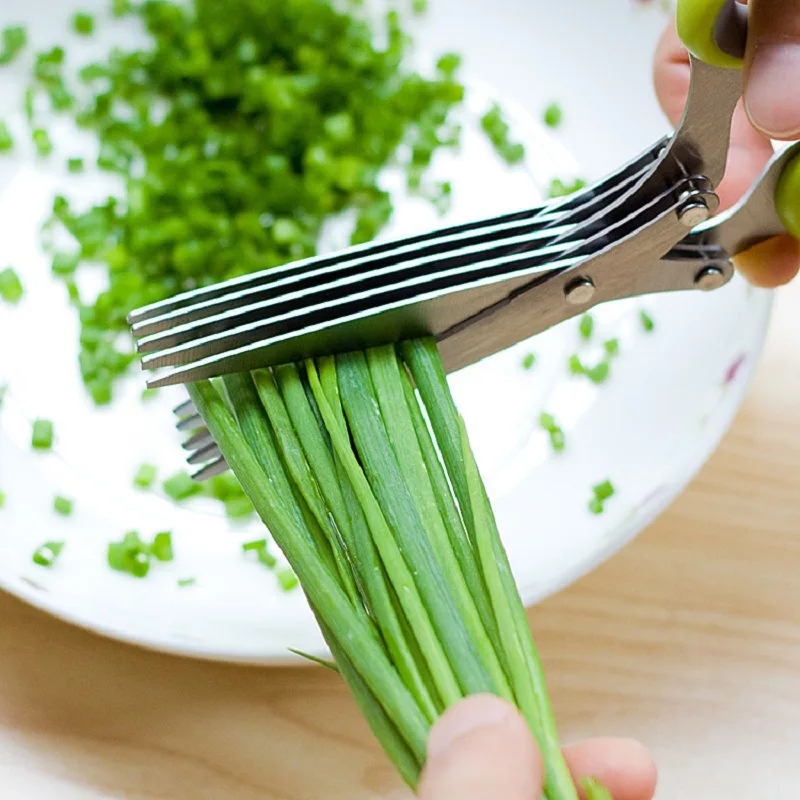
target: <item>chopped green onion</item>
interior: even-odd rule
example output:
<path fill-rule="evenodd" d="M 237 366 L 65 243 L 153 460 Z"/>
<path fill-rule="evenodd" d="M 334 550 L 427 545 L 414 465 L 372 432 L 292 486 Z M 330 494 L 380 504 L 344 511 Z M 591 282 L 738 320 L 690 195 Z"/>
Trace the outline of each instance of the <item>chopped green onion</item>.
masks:
<path fill-rule="evenodd" d="M 10 131 L 5 122 L 0 121 L 0 153 L 9 152 L 13 150 L 14 146 L 14 141 Z"/>
<path fill-rule="evenodd" d="M 570 182 L 566 182 L 560 179 L 554 179 L 551 183 L 549 190 L 549 197 L 552 198 L 567 196 L 585 188 L 586 184 L 583 179 L 575 179 Z"/>
<path fill-rule="evenodd" d="M 75 32 L 81 35 L 86 36 L 91 35 L 94 31 L 94 18 L 92 15 L 85 12 L 78 12 L 74 14 L 72 21 Z"/>
<path fill-rule="evenodd" d="M 653 331 L 655 326 L 653 321 L 646 311 L 642 310 L 640 313 L 640 322 L 644 331 L 649 333 Z"/>
<path fill-rule="evenodd" d="M 73 275 L 77 268 L 80 258 L 79 254 L 68 254 L 59 252 L 54 255 L 51 266 L 51 270 L 53 274 L 60 277 L 64 277 Z"/>
<path fill-rule="evenodd" d="M 61 496 L 56 496 L 54 499 L 53 508 L 56 513 L 62 516 L 71 516 L 73 509 L 73 501 Z"/>
<path fill-rule="evenodd" d="M 553 415 L 546 412 L 542 412 L 539 417 L 539 426 L 548 433 L 550 444 L 554 452 L 559 453 L 564 451 L 566 442 L 565 434 L 561 428 L 557 423 Z"/>
<path fill-rule="evenodd" d="M 135 474 L 133 480 L 134 485 L 140 488 L 145 489 L 151 488 L 157 479 L 158 471 L 157 466 L 150 464 L 141 464 Z"/>
<path fill-rule="evenodd" d="M 531 353 L 526 353 L 523 357 L 521 363 L 522 368 L 526 370 L 530 370 L 535 364 L 536 358 L 535 354 Z"/>
<path fill-rule="evenodd" d="M 569 372 L 573 375 L 584 375 L 586 372 L 586 368 L 581 359 L 576 353 L 570 356 L 568 363 Z"/>
<path fill-rule="evenodd" d="M 281 588 L 284 592 L 288 592 L 297 587 L 299 583 L 297 577 L 291 569 L 286 568 L 282 568 L 275 571 L 275 574 Z"/>
<path fill-rule="evenodd" d="M 42 157 L 46 157 L 52 153 L 53 147 L 49 135 L 46 130 L 40 128 L 34 130 L 32 134 L 33 142 L 38 155 Z"/>
<path fill-rule="evenodd" d="M 192 577 L 188 578 L 180 579 L 177 582 L 177 587 L 183 588 L 191 586 L 196 583 L 196 578 Z"/>
<path fill-rule="evenodd" d="M 548 106 L 545 110 L 543 117 L 545 124 L 549 127 L 555 128 L 561 124 L 563 116 L 562 110 L 559 104 L 554 102 Z"/>
<path fill-rule="evenodd" d="M 174 501 L 179 502 L 202 493 L 203 489 L 198 482 L 194 481 L 188 473 L 181 471 L 166 479 L 162 484 L 163 491 Z"/>
<path fill-rule="evenodd" d="M 77 158 L 69 158 L 67 161 L 67 168 L 69 172 L 74 174 L 83 172 L 84 168 L 84 159 L 75 157 Z"/>
<path fill-rule="evenodd" d="M 111 15 L 116 18 L 122 17 L 133 12 L 133 5 L 131 0 L 111 0 Z"/>
<path fill-rule="evenodd" d="M 546 431 L 551 432 L 558 429 L 559 427 L 556 422 L 554 416 L 546 412 L 541 412 L 539 419 L 539 426 Z"/>
<path fill-rule="evenodd" d="M 615 491 L 613 486 L 610 481 L 606 480 L 601 483 L 593 487 L 593 496 L 601 501 L 604 501 L 614 495 Z"/>
<path fill-rule="evenodd" d="M 174 556 L 172 544 L 172 536 L 171 532 L 160 532 L 155 536 L 150 548 L 150 554 L 158 560 L 162 562 L 169 562 L 173 560 Z"/>
<path fill-rule="evenodd" d="M 232 498 L 224 502 L 224 508 L 227 517 L 231 519 L 242 519 L 252 516 L 255 512 L 251 502 L 246 496 Z"/>
<path fill-rule="evenodd" d="M 41 545 L 35 550 L 32 559 L 35 564 L 45 567 L 51 567 L 58 558 L 64 547 L 65 543 L 62 541 L 52 541 Z"/>
<path fill-rule="evenodd" d="M 33 422 L 31 443 L 33 448 L 39 450 L 51 450 L 54 438 L 54 426 L 52 421 L 44 419 L 38 419 Z"/>
<path fill-rule="evenodd" d="M 150 549 L 136 531 L 128 531 L 121 541 L 109 543 L 107 553 L 107 561 L 110 567 L 114 570 L 127 573 L 135 577 L 145 577 L 149 572 L 151 560 Z"/>
<path fill-rule="evenodd" d="M 253 551 L 257 552 L 263 549 L 267 549 L 268 543 L 266 539 L 258 540 L 247 542 L 242 545 L 243 552 L 249 552 Z"/>
<path fill-rule="evenodd" d="M 7 497 L 5 493 L 1 491 L 0 492 L 0 509 L 2 509 L 5 505 L 5 504 Z"/>
<path fill-rule="evenodd" d="M 505 120 L 501 107 L 495 103 L 481 118 L 481 126 L 500 157 L 511 165 L 521 162 L 525 156 L 525 150 L 524 145 L 510 141 L 510 127 Z"/>
<path fill-rule="evenodd" d="M 154 388 L 150 389 L 144 389 L 141 393 L 141 397 L 142 401 L 147 402 L 155 398 L 158 393 L 158 389 Z"/>
<path fill-rule="evenodd" d="M 587 341 L 591 339 L 594 328 L 594 319 L 592 315 L 587 313 L 581 317 L 579 325 L 579 331 L 581 338 Z"/>
<path fill-rule="evenodd" d="M 604 342 L 604 349 L 608 357 L 614 357 L 619 354 L 620 346 L 618 338 L 613 338 Z"/>
<path fill-rule="evenodd" d="M 27 34 L 26 29 L 22 26 L 10 26 L 3 29 L 0 35 L 0 65 L 5 65 L 10 63 L 14 60 L 18 53 L 24 49 L 27 43 Z"/>
<path fill-rule="evenodd" d="M 593 498 L 588 502 L 588 507 L 591 513 L 598 515 L 602 514 L 604 511 L 604 505 L 603 501 L 597 498 Z"/>
<path fill-rule="evenodd" d="M 594 384 L 601 384 L 608 380 L 610 373 L 610 365 L 608 361 L 602 361 L 594 366 L 586 369 L 585 374 Z"/>
<path fill-rule="evenodd" d="M 19 277 L 12 267 L 8 267 L 0 271 L 0 297 L 6 302 L 12 304 L 18 303 L 24 294 L 23 286 Z"/>

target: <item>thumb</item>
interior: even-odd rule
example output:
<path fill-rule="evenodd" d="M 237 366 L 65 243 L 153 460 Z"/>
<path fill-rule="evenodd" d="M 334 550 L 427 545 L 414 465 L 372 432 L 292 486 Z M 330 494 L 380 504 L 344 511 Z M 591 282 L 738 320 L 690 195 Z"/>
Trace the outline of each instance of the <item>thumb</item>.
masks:
<path fill-rule="evenodd" d="M 433 728 L 428 745 L 428 755 L 419 790 L 419 800 L 537 800 L 541 797 L 543 768 L 540 755 L 526 722 L 513 706 L 493 696 L 475 695 L 462 701 L 448 710 Z"/>

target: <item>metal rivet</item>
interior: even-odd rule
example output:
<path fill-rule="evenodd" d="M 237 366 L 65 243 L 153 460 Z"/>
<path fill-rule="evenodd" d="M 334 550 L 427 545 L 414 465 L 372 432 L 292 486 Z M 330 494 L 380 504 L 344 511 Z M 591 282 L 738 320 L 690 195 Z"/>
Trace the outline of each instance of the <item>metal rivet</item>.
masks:
<path fill-rule="evenodd" d="M 709 219 L 711 215 L 710 210 L 705 200 L 701 197 L 695 197 L 687 202 L 678 209 L 678 218 L 687 228 L 693 228 Z"/>
<path fill-rule="evenodd" d="M 700 270 L 695 277 L 695 286 L 704 291 L 710 291 L 721 287 L 726 282 L 723 270 L 718 267 L 712 266 L 707 266 Z"/>
<path fill-rule="evenodd" d="M 591 279 L 585 277 L 581 277 L 574 280 L 567 285 L 564 290 L 566 302 L 575 305 L 581 305 L 590 301 L 595 292 L 595 287 Z"/>

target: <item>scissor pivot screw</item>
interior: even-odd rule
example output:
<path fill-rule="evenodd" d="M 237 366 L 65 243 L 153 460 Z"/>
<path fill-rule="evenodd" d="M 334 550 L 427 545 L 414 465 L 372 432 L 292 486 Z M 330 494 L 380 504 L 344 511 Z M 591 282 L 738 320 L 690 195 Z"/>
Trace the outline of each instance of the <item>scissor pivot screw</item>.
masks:
<path fill-rule="evenodd" d="M 724 271 L 718 267 L 712 266 L 707 266 L 700 270 L 695 277 L 695 286 L 704 291 L 710 291 L 721 287 L 726 281 Z"/>
<path fill-rule="evenodd" d="M 693 197 L 678 209 L 678 219 L 687 227 L 691 229 L 704 222 L 710 218 L 711 212 L 705 200 L 701 197 Z"/>
<path fill-rule="evenodd" d="M 591 279 L 585 277 L 581 277 L 574 280 L 565 287 L 565 298 L 567 302 L 573 305 L 583 305 L 590 301 L 595 292 L 595 287 Z"/>

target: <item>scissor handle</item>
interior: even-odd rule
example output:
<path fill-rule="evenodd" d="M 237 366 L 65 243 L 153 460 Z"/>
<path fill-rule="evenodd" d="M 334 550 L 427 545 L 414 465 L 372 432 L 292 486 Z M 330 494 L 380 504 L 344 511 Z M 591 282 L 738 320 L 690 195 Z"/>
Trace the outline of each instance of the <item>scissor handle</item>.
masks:
<path fill-rule="evenodd" d="M 697 58 L 713 66 L 732 69 L 739 69 L 743 67 L 747 38 L 748 20 L 748 8 L 734 0 L 678 0 L 676 15 L 677 27 L 679 36 L 687 50 Z"/>

